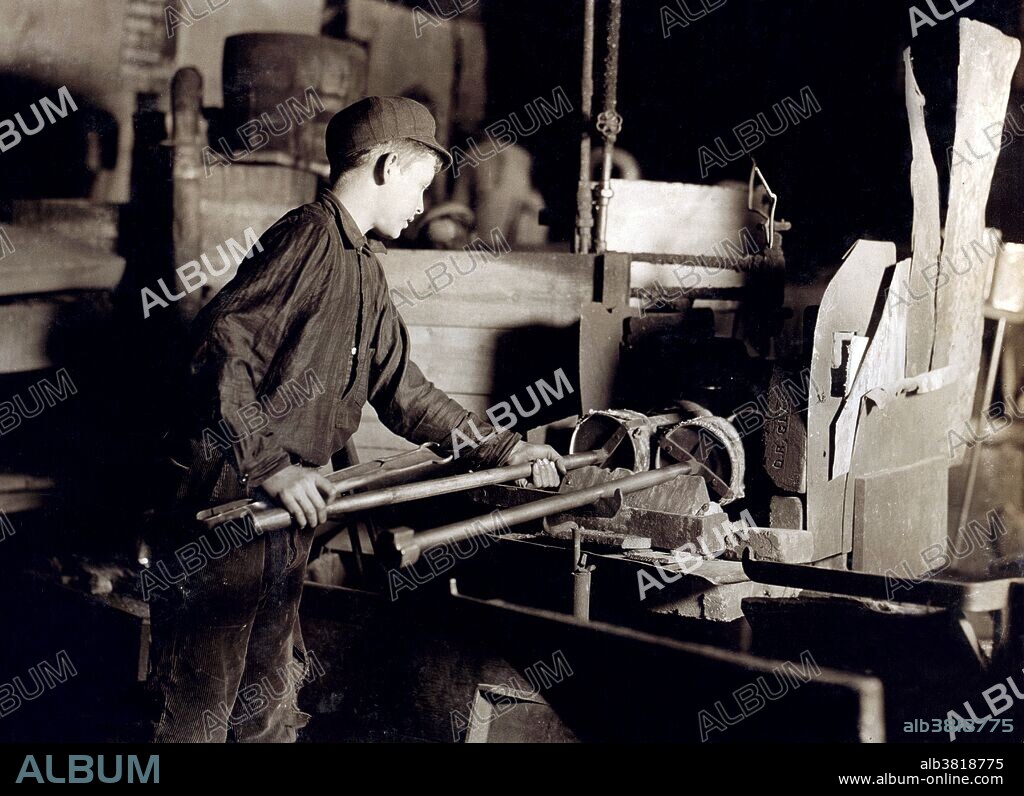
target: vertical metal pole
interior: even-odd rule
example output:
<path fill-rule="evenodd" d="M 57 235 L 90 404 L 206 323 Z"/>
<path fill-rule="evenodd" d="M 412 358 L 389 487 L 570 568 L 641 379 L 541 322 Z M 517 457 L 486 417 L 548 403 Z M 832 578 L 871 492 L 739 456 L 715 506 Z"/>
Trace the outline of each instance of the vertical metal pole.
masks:
<path fill-rule="evenodd" d="M 585 622 L 589 621 L 590 615 L 591 580 L 592 573 L 595 567 L 587 565 L 587 556 L 582 551 L 581 547 L 582 541 L 581 536 L 582 532 L 578 525 L 573 530 L 573 611 L 575 618 Z"/>
<path fill-rule="evenodd" d="M 995 382 L 998 372 L 1007 321 L 1001 317 L 998 321 L 987 373 L 983 400 L 977 422 L 979 432 L 993 397 Z M 970 460 L 966 486 L 958 524 L 954 532 L 952 543 L 955 545 L 969 517 L 980 457 L 980 448 L 983 442 L 979 440 L 969 451 Z"/>
<path fill-rule="evenodd" d="M 200 257 L 202 253 L 201 177 L 202 171 L 202 133 L 201 129 L 203 86 L 201 73 L 193 67 L 185 67 L 176 72 L 172 81 L 172 140 L 173 214 L 172 231 L 173 249 L 172 268 Z M 177 310 L 186 321 L 190 321 L 200 308 L 202 292 L 200 291 L 178 303 Z M 176 291 L 187 292 L 179 274 L 174 273 Z"/>
<path fill-rule="evenodd" d="M 606 251 L 607 211 L 612 192 L 610 184 L 614 146 L 622 125 L 622 117 L 616 112 L 617 94 L 617 81 L 621 19 L 621 0 L 610 0 L 608 14 L 606 48 L 604 63 L 603 88 L 603 109 L 598 118 L 597 127 L 603 138 L 603 156 L 601 180 L 598 191 L 598 200 L 597 204 L 595 253 L 602 254 Z"/>
<path fill-rule="evenodd" d="M 585 0 L 581 89 L 581 112 L 580 169 L 577 194 L 577 206 L 574 245 L 574 253 L 589 254 L 591 247 L 593 216 L 591 178 L 591 136 L 593 93 L 593 68 L 595 0 Z"/>

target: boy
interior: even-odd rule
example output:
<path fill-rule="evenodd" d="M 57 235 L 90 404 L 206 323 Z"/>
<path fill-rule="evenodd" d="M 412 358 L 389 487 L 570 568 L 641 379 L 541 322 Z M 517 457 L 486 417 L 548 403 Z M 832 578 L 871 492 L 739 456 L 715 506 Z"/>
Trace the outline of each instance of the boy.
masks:
<path fill-rule="evenodd" d="M 295 519 L 292 529 L 264 534 L 241 546 L 170 532 L 154 550 L 154 560 L 179 558 L 184 549 L 203 562 L 175 587 L 155 594 L 151 603 L 154 643 L 159 649 L 157 679 L 165 702 L 155 737 L 161 741 L 224 741 L 230 727 L 238 740 L 291 742 L 308 717 L 297 710 L 296 690 L 308 667 L 297 620 L 303 577 L 315 526 L 325 521 L 332 486 L 320 472 L 356 429 L 367 399 L 390 430 L 416 443 L 433 442 L 450 449 L 453 428 L 474 440 L 474 424 L 483 440 L 466 458 L 477 467 L 533 462 L 533 482 L 540 487 L 556 487 L 564 470 L 558 454 L 549 446 L 529 444 L 513 432 L 497 432 L 430 383 L 409 357 L 409 333 L 392 303 L 382 269 L 374 253 L 384 248 L 365 236 L 370 229 L 393 239 L 423 210 L 422 195 L 440 169 L 451 164 L 450 154 L 435 141 L 435 122 L 424 106 L 402 97 L 368 97 L 334 115 L 325 133 L 331 188 L 322 190 L 315 202 L 290 211 L 261 237 L 262 251 L 243 263 L 234 279 L 198 314 L 193 327 L 195 346 L 189 377 L 190 406 L 177 502 L 183 511 L 245 497 L 266 497 L 287 509 Z"/>

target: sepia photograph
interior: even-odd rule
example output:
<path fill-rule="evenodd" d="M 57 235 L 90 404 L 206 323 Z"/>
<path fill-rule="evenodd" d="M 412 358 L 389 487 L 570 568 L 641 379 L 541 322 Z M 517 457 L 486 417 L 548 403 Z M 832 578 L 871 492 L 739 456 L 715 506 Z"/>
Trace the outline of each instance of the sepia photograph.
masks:
<path fill-rule="evenodd" d="M 1012 785 L 1024 734 L 1024 14 L 1017 0 L 0 0 L 0 782 L 21 783 L 283 784 L 341 761 L 352 744 L 572 744 L 676 747 L 741 785 Z M 238 747 L 230 769 L 210 744 Z"/>

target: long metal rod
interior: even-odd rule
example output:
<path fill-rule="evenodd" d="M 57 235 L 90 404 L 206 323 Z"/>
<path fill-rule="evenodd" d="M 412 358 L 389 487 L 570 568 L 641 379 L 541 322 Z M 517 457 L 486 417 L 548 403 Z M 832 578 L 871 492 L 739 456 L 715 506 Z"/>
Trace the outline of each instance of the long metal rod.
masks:
<path fill-rule="evenodd" d="M 593 206 L 591 166 L 593 83 L 594 32 L 595 0 L 585 0 L 584 12 L 581 93 L 581 115 L 580 166 L 577 197 L 576 228 L 574 242 L 574 252 L 580 254 L 590 253 L 593 225 Z"/>
<path fill-rule="evenodd" d="M 326 476 L 335 488 L 336 493 L 347 493 L 358 489 L 379 488 L 445 476 L 462 465 L 451 457 L 443 459 L 431 459 L 404 466 L 397 466 L 400 461 L 422 455 L 429 446 L 422 446 L 418 449 L 388 458 L 361 463 L 347 467 Z M 196 520 L 207 527 L 213 527 L 229 520 L 274 508 L 275 504 L 265 500 L 236 500 L 201 511 L 196 516 Z"/>
<path fill-rule="evenodd" d="M 598 129 L 603 138 L 603 155 L 601 181 L 599 186 L 596 219 L 596 228 L 595 253 L 603 254 L 606 249 L 607 214 L 609 202 L 612 196 L 611 179 L 613 156 L 617 136 L 621 129 L 622 120 L 616 109 L 617 101 L 617 85 L 621 20 L 621 0 L 609 0 L 606 46 L 603 81 L 604 108 L 598 119 Z"/>
<path fill-rule="evenodd" d="M 394 486 L 336 498 L 327 504 L 328 519 L 337 519 L 350 514 L 391 505 L 464 491 L 489 485 L 504 483 L 532 476 L 532 463 L 528 463 L 495 468 L 478 472 L 462 474 L 420 482 Z M 250 516 L 258 532 L 264 532 L 292 527 L 293 519 L 289 512 L 281 507 L 270 507 L 263 510 L 251 512 Z M 561 458 L 567 470 L 600 463 L 607 455 L 602 451 L 589 451 L 570 455 Z"/>
<path fill-rule="evenodd" d="M 617 491 L 624 495 L 664 483 L 690 471 L 689 462 L 634 474 L 582 489 L 562 493 L 510 508 L 494 511 L 487 515 L 461 521 L 419 533 L 404 530 L 391 532 L 392 547 L 402 567 L 412 565 L 426 549 L 451 544 L 467 539 L 506 530 L 513 526 L 591 504 L 603 498 L 613 497 Z"/>
<path fill-rule="evenodd" d="M 982 430 L 981 426 L 992 401 L 1000 362 L 1007 321 L 1001 317 L 998 321 L 989 363 L 982 403 L 977 421 L 978 425 L 976 435 L 980 435 Z M 953 534 L 951 544 L 955 546 L 964 527 L 968 521 L 973 500 L 973 496 L 983 441 L 971 447 L 968 454 L 970 458 L 967 480 L 958 524 Z"/>

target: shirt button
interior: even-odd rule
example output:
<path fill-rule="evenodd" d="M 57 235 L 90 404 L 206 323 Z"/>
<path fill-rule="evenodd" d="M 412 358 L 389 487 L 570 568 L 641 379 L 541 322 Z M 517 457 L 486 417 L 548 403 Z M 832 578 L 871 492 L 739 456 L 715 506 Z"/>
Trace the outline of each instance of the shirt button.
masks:
<path fill-rule="evenodd" d="M 356 356 L 357 352 L 357 348 L 355 347 L 354 346 L 351 350 L 351 354 L 354 358 Z"/>

